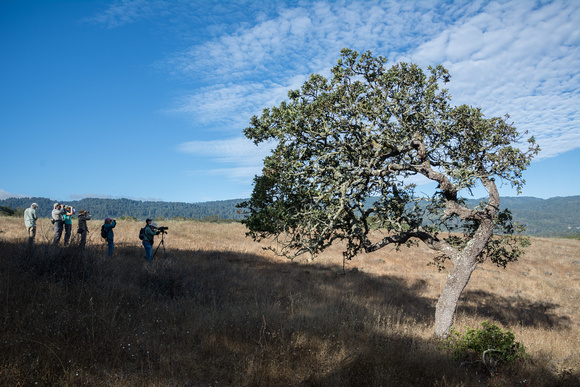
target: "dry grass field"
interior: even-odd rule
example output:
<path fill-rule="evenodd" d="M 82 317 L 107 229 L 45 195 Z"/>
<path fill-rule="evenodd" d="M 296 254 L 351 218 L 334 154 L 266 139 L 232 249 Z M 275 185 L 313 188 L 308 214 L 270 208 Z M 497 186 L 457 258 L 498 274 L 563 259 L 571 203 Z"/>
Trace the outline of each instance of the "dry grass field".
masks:
<path fill-rule="evenodd" d="M 477 365 L 461 365 L 431 336 L 435 305 L 447 273 L 428 265 L 433 253 L 423 246 L 400 250 L 384 249 L 343 264 L 338 247 L 312 261 L 306 258 L 292 262 L 276 256 L 248 238 L 242 225 L 176 221 L 158 222 L 170 228 L 165 238 L 166 259 L 161 246 L 153 263 L 146 263 L 137 234 L 143 223 L 119 221 L 115 231 L 115 254 L 105 260 L 105 244 L 99 236 L 100 221 L 89 221 L 90 239 L 85 251 L 72 246 L 51 248 L 52 228 L 47 218 L 40 221 L 35 247 L 28 248 L 22 219 L 0 217 L 0 385 L 133 386 L 580 386 L 580 240 L 534 238 L 524 258 L 502 270 L 486 262 L 476 270 L 460 302 L 455 325 L 459 332 L 487 320 L 513 332 L 530 356 L 491 375 Z"/>

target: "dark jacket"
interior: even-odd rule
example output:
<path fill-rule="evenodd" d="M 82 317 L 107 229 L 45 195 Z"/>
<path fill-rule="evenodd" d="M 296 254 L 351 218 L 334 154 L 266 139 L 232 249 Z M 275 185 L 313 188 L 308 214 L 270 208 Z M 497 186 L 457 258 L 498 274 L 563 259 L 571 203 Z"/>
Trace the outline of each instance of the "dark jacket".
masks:
<path fill-rule="evenodd" d="M 154 236 L 159 234 L 159 231 L 153 230 L 150 226 L 150 225 L 145 226 L 144 235 L 143 241 L 148 242 L 152 245 L 154 244 Z"/>
<path fill-rule="evenodd" d="M 107 240 L 114 240 L 114 234 L 113 229 L 116 225 L 116 221 L 113 220 L 112 223 L 108 224 L 105 223 L 104 225 L 105 231 L 107 234 Z"/>
<path fill-rule="evenodd" d="M 83 213 L 78 215 L 78 228 L 88 232 L 87 221 L 91 219 L 89 214 L 87 213 Z"/>

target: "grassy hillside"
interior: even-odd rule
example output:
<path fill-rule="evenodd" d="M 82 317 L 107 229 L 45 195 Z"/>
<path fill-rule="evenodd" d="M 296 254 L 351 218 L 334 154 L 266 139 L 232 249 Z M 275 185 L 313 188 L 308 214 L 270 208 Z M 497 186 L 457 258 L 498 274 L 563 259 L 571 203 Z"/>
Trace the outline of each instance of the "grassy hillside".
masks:
<path fill-rule="evenodd" d="M 487 320 L 514 332 L 516 340 L 524 344 L 530 357 L 491 376 L 478 364 L 459 365 L 431 336 L 435 303 L 447 274 L 427 265 L 433 254 L 423 246 L 397 251 L 389 249 L 358 257 L 343 268 L 339 249 L 332 250 L 317 259 L 291 262 L 273 255 L 244 236 L 246 230 L 239 224 L 212 224 L 189 221 L 164 221 L 170 232 L 166 235 L 167 259 L 159 249 L 155 262 L 145 263 L 137 235 L 142 223 L 120 222 L 115 230 L 116 248 L 112 259 L 104 260 L 105 246 L 98 234 L 99 222 L 89 222 L 90 234 L 88 249 L 83 252 L 74 247 L 48 247 L 52 234 L 48 219 L 40 221 L 36 247 L 27 248 L 25 228 L 19 218 L 0 217 L 0 343 L 0 385 L 165 386 L 340 386 L 518 386 L 574 386 L 580 384 L 580 241 L 534 238 L 525 258 L 503 270 L 486 263 L 476 270 L 460 302 L 455 327 L 461 331 Z"/>

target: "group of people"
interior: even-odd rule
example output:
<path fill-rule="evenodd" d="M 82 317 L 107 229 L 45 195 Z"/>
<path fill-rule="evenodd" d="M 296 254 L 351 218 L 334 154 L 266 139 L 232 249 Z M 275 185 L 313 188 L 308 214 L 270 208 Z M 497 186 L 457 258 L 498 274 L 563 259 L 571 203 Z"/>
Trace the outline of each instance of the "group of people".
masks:
<path fill-rule="evenodd" d="M 64 232 L 64 242 L 66 246 L 71 241 L 72 226 L 72 217 L 77 212 L 73 207 L 55 202 L 51 216 L 54 229 L 53 245 L 58 245 Z M 158 225 L 150 219 L 146 219 L 146 225 L 143 231 L 143 238 L 142 242 L 145 252 L 145 259 L 149 261 L 153 259 L 153 253 L 154 237 L 163 231 L 158 230 Z M 28 235 L 28 241 L 29 245 L 33 244 L 36 234 L 36 224 L 38 217 L 36 213 L 38 205 L 32 202 L 31 206 L 24 211 L 24 220 Z M 107 250 L 106 257 L 111 257 L 114 250 L 114 229 L 116 225 L 116 219 L 106 218 L 103 227 L 102 237 L 107 240 Z M 80 236 L 79 247 L 84 248 L 86 244 L 86 239 L 89 232 L 87 224 L 87 221 L 91 219 L 89 211 L 81 209 L 78 214 L 78 227 L 77 232 Z"/>
<path fill-rule="evenodd" d="M 54 229 L 53 245 L 57 245 L 60 241 L 64 230 L 64 242 L 66 246 L 70 242 L 72 231 L 72 217 L 77 211 L 71 206 L 64 205 L 56 202 L 52 211 L 52 217 L 51 222 L 53 223 Z M 81 209 L 78 215 L 78 228 L 77 233 L 80 234 L 80 240 L 79 247 L 85 247 L 88 231 L 87 220 L 91 220 L 89 211 Z"/>

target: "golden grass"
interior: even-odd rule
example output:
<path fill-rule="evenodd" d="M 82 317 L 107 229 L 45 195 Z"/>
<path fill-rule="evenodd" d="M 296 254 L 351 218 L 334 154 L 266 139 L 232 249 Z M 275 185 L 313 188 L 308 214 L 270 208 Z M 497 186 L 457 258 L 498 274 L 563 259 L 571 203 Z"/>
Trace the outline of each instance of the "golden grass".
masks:
<path fill-rule="evenodd" d="M 422 246 L 397 251 L 388 248 L 347 262 L 345 275 L 339 247 L 334 247 L 313 261 L 305 258 L 292 262 L 276 256 L 248 238 L 242 225 L 176 221 L 158 222 L 170 227 L 166 240 L 167 260 L 160 248 L 153 263 L 146 263 L 137 234 L 143 223 L 120 221 L 115 230 L 116 252 L 110 260 L 104 259 L 105 245 L 99 235 L 100 221 L 91 221 L 88 247 L 85 253 L 74 248 L 49 248 L 53 228 L 46 218 L 39 222 L 36 249 L 26 250 L 26 231 L 20 219 L 0 217 L 0 312 L 4 320 L 1 328 L 0 385 L 193 385 L 310 385 L 325 386 L 348 385 L 494 385 L 578 385 L 580 381 L 580 240 L 533 238 L 525 257 L 504 270 L 486 262 L 476 270 L 460 302 L 455 325 L 459 331 L 487 320 L 513 331 L 517 340 L 525 345 L 531 358 L 492 378 L 473 367 L 459 367 L 431 336 L 435 304 L 447 274 L 427 265 L 434 253 Z"/>

